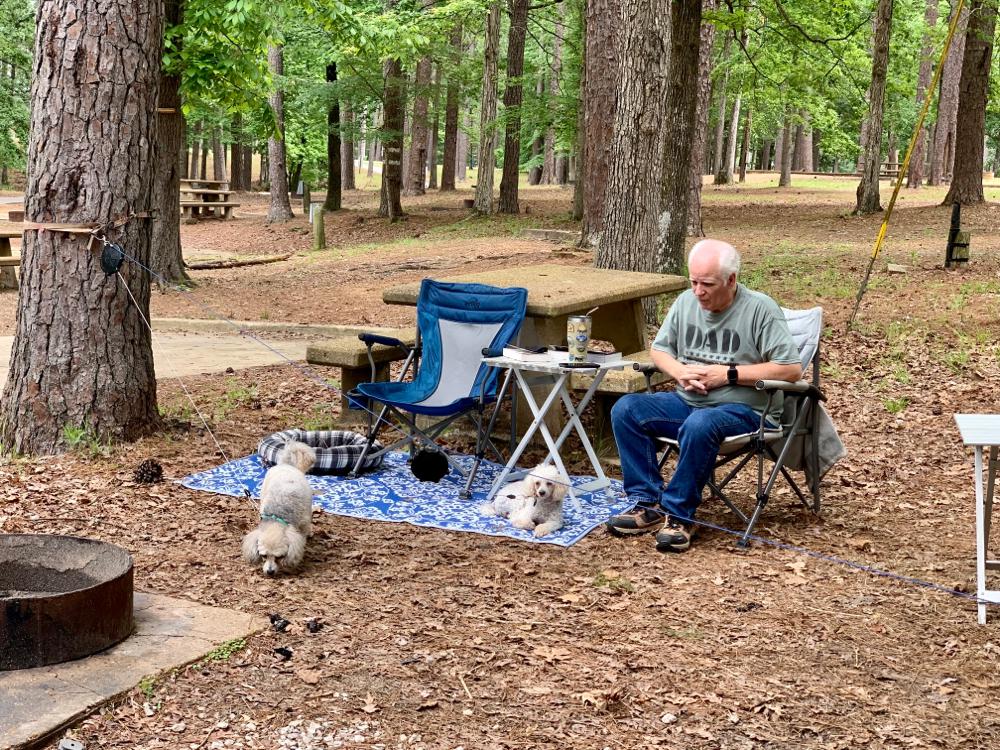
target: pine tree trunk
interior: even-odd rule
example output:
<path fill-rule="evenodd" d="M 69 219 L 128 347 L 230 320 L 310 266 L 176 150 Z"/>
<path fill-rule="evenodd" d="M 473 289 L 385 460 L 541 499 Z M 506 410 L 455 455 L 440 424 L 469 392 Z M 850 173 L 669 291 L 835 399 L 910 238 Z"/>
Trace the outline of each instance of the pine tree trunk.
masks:
<path fill-rule="evenodd" d="M 881 211 L 879 188 L 879 175 L 881 163 L 881 147 L 890 38 L 893 4 L 893 0 L 879 0 L 874 24 L 872 50 L 873 62 L 871 80 L 868 92 L 869 107 L 865 142 L 863 147 L 865 162 L 865 169 L 857 189 L 857 198 L 854 215 L 865 215 Z"/>
<path fill-rule="evenodd" d="M 792 154 L 793 140 L 793 134 L 790 110 L 786 109 L 784 127 L 780 134 L 781 142 L 781 161 L 779 182 L 777 187 L 791 187 L 791 181 Z"/>
<path fill-rule="evenodd" d="M 562 65 L 562 40 L 564 32 L 564 23 L 565 3 L 559 3 L 555 20 L 549 86 L 550 97 L 547 101 L 548 105 L 548 111 L 544 135 L 542 172 L 541 183 L 549 185 L 558 183 L 556 144 L 551 102 L 559 95 L 561 87 Z"/>
<path fill-rule="evenodd" d="M 286 160 L 283 89 L 277 87 L 270 97 L 270 105 L 275 123 L 275 132 L 268 140 L 270 200 L 266 222 L 268 223 L 289 221 L 293 216 L 289 196 Z M 277 81 L 283 76 L 283 46 L 270 44 L 268 54 L 269 68 Z"/>
<path fill-rule="evenodd" d="M 699 64 L 695 121 L 693 134 L 691 167 L 689 177 L 688 236 L 704 237 L 701 208 L 701 198 L 705 159 L 704 155 L 708 144 L 708 127 L 712 82 L 712 53 L 715 36 L 715 24 L 703 22 L 700 33 Z M 716 6 L 715 0 L 704 0 L 703 9 L 709 11 L 714 10 Z"/>
<path fill-rule="evenodd" d="M 584 113 L 582 183 L 578 175 L 578 184 L 583 192 L 582 234 L 581 241 L 582 246 L 596 245 L 602 227 L 611 138 L 615 119 L 615 102 L 617 58 L 616 34 L 621 25 L 619 7 L 620 0 L 586 0 L 584 75 L 582 105 Z"/>
<path fill-rule="evenodd" d="M 380 210 L 377 215 L 389 218 L 391 223 L 402 219 L 403 211 L 401 204 L 402 180 L 403 122 L 405 106 L 405 96 L 402 66 L 399 58 L 391 58 L 384 63 L 384 84 L 383 103 L 384 111 L 382 135 L 383 152 L 384 156 L 382 171 Z M 394 0 L 388 0 L 386 4 L 387 8 L 392 8 L 395 4 Z"/>
<path fill-rule="evenodd" d="M 931 81 L 933 63 L 933 31 L 937 23 L 938 13 L 938 0 L 927 0 L 924 15 L 925 26 L 922 39 L 921 52 L 915 99 L 918 112 L 922 105 Z M 926 123 L 919 132 L 912 152 L 908 170 L 906 187 L 912 189 L 919 189 L 923 180 L 925 161 L 927 149 L 928 129 Z"/>
<path fill-rule="evenodd" d="M 212 145 L 213 167 L 213 180 L 226 182 L 228 176 L 226 163 L 225 152 L 223 145 L 221 127 L 216 127 L 213 132 Z"/>
<path fill-rule="evenodd" d="M 712 175 L 718 175 L 722 167 L 724 149 L 725 121 L 727 109 L 727 91 L 729 71 L 728 60 L 732 39 L 732 32 L 726 32 L 722 55 L 719 62 L 723 67 L 723 76 L 717 85 L 718 89 L 717 119 L 716 121 L 712 168 Z"/>
<path fill-rule="evenodd" d="M 460 79 L 458 68 L 458 60 L 462 47 L 462 25 L 457 23 L 452 32 L 450 43 L 452 62 L 448 76 L 445 101 L 445 126 L 441 183 L 440 191 L 452 191 L 456 189 L 455 181 L 457 165 L 457 153 Z"/>
<path fill-rule="evenodd" d="M 467 176 L 469 161 L 470 139 L 468 134 L 474 126 L 474 119 L 471 113 L 467 111 L 464 114 L 465 129 L 460 129 L 456 141 L 456 181 L 466 182 Z"/>
<path fill-rule="evenodd" d="M 656 270 L 654 249 L 656 241 L 660 181 L 665 133 L 661 128 L 665 111 L 670 47 L 669 0 L 621 0 L 623 17 L 649 19 L 645 24 L 631 23 L 623 25 L 615 77 L 618 82 L 617 100 L 605 200 L 604 230 L 596 250 L 594 263 L 596 267 L 649 272 Z"/>
<path fill-rule="evenodd" d="M 948 193 L 943 203 L 949 205 L 956 202 L 966 205 L 984 202 L 983 181 L 985 119 L 989 92 L 989 84 L 997 10 L 996 0 L 972 0 L 969 25 L 964 52 L 959 98 L 953 175 Z"/>
<path fill-rule="evenodd" d="M 524 55 L 529 5 L 529 0 L 509 0 L 510 19 L 507 54 L 506 86 L 503 99 L 506 121 L 504 154 L 499 197 L 499 213 L 515 215 L 519 214 L 518 191 L 520 159 L 521 106 L 523 101 L 523 87 L 521 79 L 524 71 Z"/>
<path fill-rule="evenodd" d="M 340 158 L 341 168 L 341 191 L 356 190 L 354 155 L 355 148 L 354 133 L 354 115 L 348 102 L 344 101 L 343 110 L 341 117 L 343 125 L 342 129 Z"/>
<path fill-rule="evenodd" d="M 201 142 L 201 155 L 199 169 L 199 179 L 208 179 L 207 166 L 207 160 L 210 142 L 208 138 L 203 138 Z"/>
<path fill-rule="evenodd" d="M 792 161 L 792 172 L 803 172 L 803 166 L 805 147 L 805 126 L 801 121 L 796 124 L 794 133 Z"/>
<path fill-rule="evenodd" d="M 429 173 L 428 188 L 433 189 L 438 189 L 437 160 L 437 154 L 439 146 L 440 114 L 441 70 L 441 63 L 436 63 L 433 84 L 433 115 L 429 138 L 427 161 L 427 168 Z"/>
<path fill-rule="evenodd" d="M 334 97 L 330 100 L 327 116 L 327 191 L 322 210 L 329 211 L 339 211 L 342 207 L 342 156 L 340 103 L 338 98 Z M 338 79 L 338 71 L 336 61 L 326 64 L 326 83 L 335 84 Z"/>
<path fill-rule="evenodd" d="M 201 142 L 200 135 L 203 129 L 203 123 L 197 121 L 192 130 L 192 143 L 190 168 L 189 173 L 192 179 L 197 179 L 204 176 L 199 173 L 200 155 L 200 146 Z"/>
<path fill-rule="evenodd" d="M 432 63 L 430 57 L 422 56 L 417 64 L 415 78 L 413 115 L 410 131 L 411 143 L 405 194 L 415 196 L 424 195 L 426 191 L 427 138 L 428 128 L 428 101 L 432 70 Z"/>
<path fill-rule="evenodd" d="M 773 141 L 770 139 L 764 139 L 761 149 L 760 164 L 759 168 L 764 171 L 769 171 L 771 166 L 772 152 Z"/>
<path fill-rule="evenodd" d="M 782 161 L 784 157 L 784 145 L 786 128 L 783 124 L 777 131 L 774 141 L 774 163 L 773 170 L 781 174 L 784 172 Z"/>
<path fill-rule="evenodd" d="M 180 167 L 187 162 L 184 147 L 184 118 L 181 103 L 179 76 L 162 75 L 160 81 L 158 131 L 155 180 L 152 198 L 155 203 L 149 266 L 161 287 L 190 281 L 184 267 L 179 229 L 180 221 L 179 191 Z M 164 21 L 170 27 L 182 21 L 182 0 L 166 0 Z"/>
<path fill-rule="evenodd" d="M 690 160 L 699 157 L 691 151 L 695 121 L 696 97 L 688 95 L 698 82 L 702 0 L 673 0 L 670 11 L 671 23 L 671 48 L 666 111 L 663 131 L 670 136 L 665 138 L 661 186 L 655 268 L 660 273 L 680 273 L 685 265 L 684 252 L 689 194 Z"/>
<path fill-rule="evenodd" d="M 752 121 L 751 108 L 747 107 L 744 120 L 739 166 L 739 174 L 738 178 L 740 183 L 746 182 L 746 175 L 748 163 L 748 157 L 750 146 L 750 138 Z"/>
<path fill-rule="evenodd" d="M 105 234 L 139 262 L 125 262 L 118 276 L 105 277 L 100 267 L 101 246 L 84 235 L 58 231 L 25 231 L 14 340 L 0 416 L 0 443 L 8 454 L 50 454 L 67 450 L 66 435 L 70 427 L 98 441 L 132 440 L 156 428 L 159 422 L 150 332 L 142 317 L 149 315 L 150 281 L 142 265 L 150 263 L 151 220 L 140 216 Z M 157 115 L 163 6 L 132 0 L 41 0 L 37 2 L 25 211 L 29 222 L 102 225 L 151 209 L 156 170 Z M 100 77 L 80 66 L 83 60 L 100 61 Z"/>
<path fill-rule="evenodd" d="M 955 137 L 957 122 L 959 91 L 967 35 L 969 4 L 965 3 L 939 80 L 938 112 L 934 130 L 933 149 L 930 157 L 930 170 L 927 181 L 928 186 L 938 186 L 950 179 L 952 173 Z M 951 22 L 957 0 L 953 0 L 949 23 Z"/>
<path fill-rule="evenodd" d="M 809 113 L 805 110 L 800 110 L 800 116 L 803 120 L 801 144 L 800 171 L 808 173 L 814 171 L 813 158 L 814 154 L 813 141 L 813 133 L 809 120 Z"/>
<path fill-rule="evenodd" d="M 733 105 L 732 113 L 729 119 L 729 125 L 726 137 L 726 144 L 723 167 L 720 173 L 716 175 L 716 184 L 731 184 L 733 180 L 738 129 L 740 120 L 741 100 L 741 93 L 737 92 Z"/>
<path fill-rule="evenodd" d="M 373 120 L 371 127 L 369 127 L 367 135 L 368 141 L 368 154 L 367 177 L 371 179 L 374 175 L 374 163 L 376 159 L 376 154 L 378 143 L 376 134 L 373 132 L 375 129 Z"/>
<path fill-rule="evenodd" d="M 498 67 L 500 22 L 500 1 L 496 0 L 489 7 L 486 25 L 486 36 L 484 48 L 484 67 L 481 100 L 480 141 L 475 200 L 475 210 L 482 214 L 492 214 L 494 210 L 494 201 L 493 190 L 495 161 Z"/>

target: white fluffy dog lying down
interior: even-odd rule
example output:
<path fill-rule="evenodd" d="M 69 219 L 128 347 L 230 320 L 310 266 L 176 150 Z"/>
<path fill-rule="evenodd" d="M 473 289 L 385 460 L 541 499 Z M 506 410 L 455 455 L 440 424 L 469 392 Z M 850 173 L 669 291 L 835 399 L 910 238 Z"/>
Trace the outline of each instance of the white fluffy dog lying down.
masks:
<path fill-rule="evenodd" d="M 252 565 L 262 564 L 262 571 L 269 576 L 275 576 L 279 570 L 293 569 L 302 561 L 307 537 L 311 534 L 312 489 L 304 474 L 315 464 L 316 454 L 313 448 L 300 442 L 293 441 L 286 444 L 278 456 L 278 463 L 267 471 L 261 488 L 260 521 L 258 527 L 247 534 L 242 541 L 243 558 Z"/>
<path fill-rule="evenodd" d="M 555 465 L 541 465 L 531 470 L 528 476 L 519 481 L 509 484 L 500 490 L 492 502 L 484 504 L 480 510 L 485 515 L 507 517 L 515 528 L 534 530 L 534 537 L 542 537 L 563 527 L 563 511 L 562 504 L 567 492 L 567 485 L 563 482 Z"/>

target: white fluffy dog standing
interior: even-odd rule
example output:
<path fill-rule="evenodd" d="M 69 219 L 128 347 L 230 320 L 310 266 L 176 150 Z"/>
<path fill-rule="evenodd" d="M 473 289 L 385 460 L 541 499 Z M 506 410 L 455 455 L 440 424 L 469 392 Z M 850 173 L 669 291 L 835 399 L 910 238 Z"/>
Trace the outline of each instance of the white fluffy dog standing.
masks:
<path fill-rule="evenodd" d="M 267 576 L 274 576 L 280 569 L 287 570 L 295 567 L 302 561 L 307 537 L 311 534 L 311 520 L 313 492 L 305 474 L 316 463 L 315 449 L 301 442 L 291 441 L 284 446 L 278 456 L 278 463 L 267 471 L 261 488 L 260 521 L 259 526 L 244 537 L 242 547 L 244 559 L 252 565 L 263 563 L 262 570 Z"/>
<path fill-rule="evenodd" d="M 562 504 L 567 492 L 567 486 L 562 479 L 557 468 L 553 465 L 543 465 L 535 468 L 522 480 L 510 484 L 503 488 L 492 503 L 485 504 L 481 509 L 484 514 L 509 517 L 511 524 L 517 528 L 534 531 L 534 537 L 542 537 L 563 527 L 563 511 Z"/>

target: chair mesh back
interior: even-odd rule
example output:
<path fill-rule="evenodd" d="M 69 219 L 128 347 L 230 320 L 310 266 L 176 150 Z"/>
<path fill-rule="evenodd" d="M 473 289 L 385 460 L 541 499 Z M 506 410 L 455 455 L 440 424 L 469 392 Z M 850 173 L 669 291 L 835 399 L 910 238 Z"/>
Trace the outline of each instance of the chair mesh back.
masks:
<path fill-rule="evenodd" d="M 804 373 L 813 361 L 818 350 L 822 331 L 822 307 L 815 307 L 804 310 L 794 310 L 782 308 L 790 331 L 800 353 L 802 367 Z"/>

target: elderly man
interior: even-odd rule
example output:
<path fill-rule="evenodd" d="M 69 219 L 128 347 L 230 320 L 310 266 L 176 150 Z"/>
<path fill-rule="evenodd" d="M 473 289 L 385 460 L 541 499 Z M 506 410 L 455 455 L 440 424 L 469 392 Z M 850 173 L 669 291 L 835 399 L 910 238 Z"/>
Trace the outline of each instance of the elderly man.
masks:
<path fill-rule="evenodd" d="M 693 518 L 701 501 L 703 489 L 711 477 L 719 446 L 724 438 L 757 430 L 767 398 L 753 387 L 758 380 L 798 380 L 802 373 L 799 354 L 779 306 L 768 295 L 752 291 L 737 282 L 740 254 L 728 243 L 707 238 L 694 245 L 687 259 L 691 288 L 682 293 L 671 307 L 650 349 L 653 363 L 677 382 L 675 391 L 627 395 L 617 402 L 610 417 L 620 456 L 625 491 L 636 504 L 632 511 L 612 517 L 606 525 L 615 535 L 631 535 L 656 530 L 656 548 L 660 551 L 685 551 L 690 545 Z M 657 436 L 678 439 L 679 453 L 675 471 L 666 489 L 657 466 Z M 777 423 L 782 409 L 777 398 L 768 418 Z"/>

